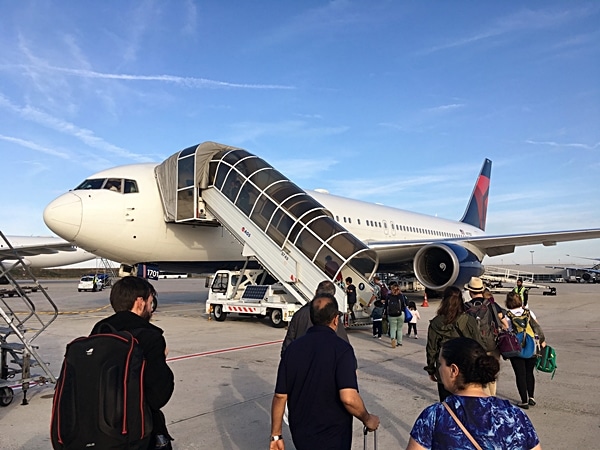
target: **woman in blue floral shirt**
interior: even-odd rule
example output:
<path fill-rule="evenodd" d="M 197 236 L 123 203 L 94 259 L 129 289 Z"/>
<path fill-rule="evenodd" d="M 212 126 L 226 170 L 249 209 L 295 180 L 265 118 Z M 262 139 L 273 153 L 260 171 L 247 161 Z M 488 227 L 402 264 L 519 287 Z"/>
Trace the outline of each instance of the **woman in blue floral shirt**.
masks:
<path fill-rule="evenodd" d="M 483 386 L 495 380 L 499 369 L 499 362 L 492 356 L 488 355 L 481 345 L 472 339 L 462 337 L 447 341 L 442 346 L 439 358 L 439 373 L 445 388 L 452 393 L 445 401 L 482 449 L 524 449 L 541 450 L 539 439 L 531 422 L 524 412 L 509 402 L 486 394 Z M 442 403 L 437 403 L 426 408 L 417 419 L 411 431 L 407 450 L 438 449 L 467 449 L 475 447 Z"/>

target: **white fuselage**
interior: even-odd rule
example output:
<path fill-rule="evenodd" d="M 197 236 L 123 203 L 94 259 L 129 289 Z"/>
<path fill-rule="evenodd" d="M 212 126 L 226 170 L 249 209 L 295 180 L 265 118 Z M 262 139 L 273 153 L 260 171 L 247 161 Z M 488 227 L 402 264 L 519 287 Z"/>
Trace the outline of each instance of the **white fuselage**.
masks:
<path fill-rule="evenodd" d="M 49 228 L 63 238 L 99 256 L 128 264 L 142 262 L 177 261 L 182 262 L 217 261 L 242 261 L 241 245 L 225 228 L 165 222 L 162 204 L 154 172 L 155 164 L 136 164 L 109 169 L 93 175 L 88 179 L 107 178 L 133 179 L 137 182 L 138 192 L 124 194 L 106 189 L 74 190 L 60 196 L 47 206 L 44 212 L 44 219 Z M 447 220 L 315 191 L 307 192 L 323 205 L 341 225 L 365 243 L 387 241 L 440 241 L 445 239 L 484 235 L 483 231 L 462 222 Z M 387 256 L 385 251 L 378 251 L 381 263 L 398 261 L 398 250 L 392 255 Z"/>

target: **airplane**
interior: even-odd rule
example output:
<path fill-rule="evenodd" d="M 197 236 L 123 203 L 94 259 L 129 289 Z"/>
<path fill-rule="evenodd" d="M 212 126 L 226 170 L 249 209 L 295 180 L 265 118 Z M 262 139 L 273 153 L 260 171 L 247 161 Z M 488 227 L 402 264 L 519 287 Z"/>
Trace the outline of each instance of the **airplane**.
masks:
<path fill-rule="evenodd" d="M 261 198 L 272 199 L 265 194 L 273 189 L 273 196 L 296 192 L 281 202 L 293 203 L 294 195 L 307 195 L 311 205 L 320 207 L 344 229 L 351 233 L 377 254 L 378 272 L 396 272 L 404 268 L 410 268 L 419 281 L 428 289 L 439 291 L 451 285 L 463 285 L 473 276 L 478 276 L 484 273 L 483 257 L 512 253 L 516 246 L 539 244 L 551 246 L 559 242 L 600 238 L 600 228 L 578 230 L 498 235 L 486 235 L 485 230 L 492 161 L 485 159 L 464 215 L 459 221 L 439 218 L 382 205 L 333 195 L 323 190 L 303 191 L 261 159 L 244 150 L 212 142 L 206 142 L 175 153 L 161 164 L 149 163 L 118 166 L 93 174 L 72 190 L 56 198 L 45 208 L 43 216 L 46 224 L 54 233 L 99 256 L 122 263 L 122 268 L 139 264 L 153 264 L 168 272 L 213 272 L 218 269 L 239 268 L 244 262 L 241 243 L 211 215 L 210 205 L 205 204 L 202 197 L 204 190 L 215 186 L 237 205 L 248 204 L 249 196 L 256 195 L 257 183 L 271 183 Z M 263 204 L 245 212 L 251 219 L 258 211 L 271 228 L 275 220 L 286 221 L 276 217 L 280 210 L 268 209 Z M 256 172 L 241 183 L 224 186 L 232 174 L 240 175 L 254 167 Z M 292 229 L 285 232 L 282 250 L 293 238 L 297 247 L 300 235 Z M 311 212 L 306 210 L 296 216 L 288 214 L 293 220 L 309 222 Z M 255 197 L 249 207 L 260 204 Z M 110 189 L 115 183 L 119 184 L 117 190 Z"/>
<path fill-rule="evenodd" d="M 31 268 L 46 268 L 63 266 L 82 262 L 96 258 L 96 255 L 90 253 L 66 241 L 55 236 L 1 236 L 5 238 L 0 240 L 0 265 L 4 268 L 8 268 L 14 266 L 18 261 L 15 252 L 22 258 L 24 264 Z"/>
<path fill-rule="evenodd" d="M 568 271 L 576 271 L 582 272 L 581 279 L 586 282 L 596 283 L 600 281 L 600 263 L 599 263 L 587 268 L 583 267 L 569 266 L 545 266 L 547 267 L 557 269 L 564 269 Z M 595 261 L 600 261 L 600 258 L 581 257 L 577 256 L 573 256 L 573 257 Z M 570 254 L 565 256 L 571 256 Z"/>

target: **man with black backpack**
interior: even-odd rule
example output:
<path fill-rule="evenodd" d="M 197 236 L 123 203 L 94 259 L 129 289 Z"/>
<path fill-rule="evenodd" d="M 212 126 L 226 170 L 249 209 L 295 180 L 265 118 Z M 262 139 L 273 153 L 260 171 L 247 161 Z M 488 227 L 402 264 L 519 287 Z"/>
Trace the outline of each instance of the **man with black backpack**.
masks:
<path fill-rule="evenodd" d="M 496 304 L 491 294 L 486 299 L 485 293 L 486 289 L 481 279 L 473 276 L 465 287 L 469 293 L 471 300 L 465 303 L 465 312 L 477 320 L 478 327 L 484 347 L 488 354 L 495 356 L 499 361 L 500 355 L 497 346 L 498 324 L 504 329 L 508 329 L 508 321 L 505 316 L 503 309 Z M 494 396 L 496 392 L 496 382 L 488 384 L 489 393 Z M 497 314 L 497 319 L 493 316 Z"/>
<path fill-rule="evenodd" d="M 166 363 L 167 349 L 162 329 L 150 323 L 153 302 L 156 292 L 153 286 L 145 279 L 128 275 L 115 283 L 111 290 L 110 301 L 115 314 L 98 322 L 94 327 L 90 336 L 77 339 L 69 344 L 57 386 L 53 405 L 51 430 L 53 447 L 57 449 L 104 448 L 145 450 L 150 449 L 171 449 L 171 437 L 167 430 L 164 416 L 160 409 L 169 401 L 174 389 L 174 375 Z"/>

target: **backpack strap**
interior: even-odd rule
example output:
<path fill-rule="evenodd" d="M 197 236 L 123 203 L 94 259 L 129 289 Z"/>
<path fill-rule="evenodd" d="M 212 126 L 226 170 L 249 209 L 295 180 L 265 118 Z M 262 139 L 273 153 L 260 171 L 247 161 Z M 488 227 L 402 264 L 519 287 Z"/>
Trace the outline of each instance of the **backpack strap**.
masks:
<path fill-rule="evenodd" d="M 503 325 L 498 317 L 498 308 L 495 302 L 490 302 L 488 306 L 489 306 L 490 309 L 494 319 L 494 324 L 495 322 L 498 331 L 500 331 L 504 329 Z"/>
<path fill-rule="evenodd" d="M 100 325 L 97 329 L 95 334 L 103 334 L 105 333 L 110 334 L 114 334 L 118 333 L 118 331 L 114 326 L 107 322 L 104 322 L 100 324 Z"/>

